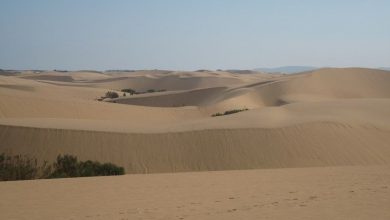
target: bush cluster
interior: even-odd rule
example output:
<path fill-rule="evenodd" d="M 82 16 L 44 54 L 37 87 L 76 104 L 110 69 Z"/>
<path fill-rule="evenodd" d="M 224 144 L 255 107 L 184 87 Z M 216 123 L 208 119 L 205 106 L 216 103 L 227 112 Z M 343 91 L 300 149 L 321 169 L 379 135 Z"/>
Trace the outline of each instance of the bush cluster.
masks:
<path fill-rule="evenodd" d="M 79 162 L 75 156 L 69 155 L 59 155 L 56 161 L 53 165 L 55 171 L 51 174 L 51 178 L 57 178 L 76 177 L 99 176 L 122 175 L 124 174 L 124 167 L 119 167 L 111 163 L 102 163 L 95 161 L 88 160 Z"/>
<path fill-rule="evenodd" d="M 86 161 L 78 161 L 77 157 L 70 155 L 58 155 L 56 160 L 51 166 L 45 161 L 42 166 L 39 166 L 37 160 L 29 157 L 20 155 L 12 156 L 8 156 L 4 154 L 0 154 L 0 181 L 17 180 L 43 179 L 52 178 L 82 177 L 95 176 L 123 175 L 125 173 L 124 168 L 115 165 L 111 163 L 102 163 L 95 161 L 88 160 Z"/>
<path fill-rule="evenodd" d="M 25 180 L 34 179 L 38 177 L 44 177 L 47 173 L 48 168 L 46 165 L 46 161 L 43 166 L 39 166 L 37 160 L 30 158 L 26 156 L 19 155 L 13 156 L 8 156 L 4 154 L 0 154 L 0 181 L 17 180 Z"/>
<path fill-rule="evenodd" d="M 122 89 L 121 92 L 124 92 L 132 94 L 130 95 L 139 94 L 151 93 L 158 92 L 163 92 L 167 90 L 163 89 L 157 90 L 153 89 L 149 89 L 144 92 L 140 92 L 130 88 L 126 89 Z"/>
<path fill-rule="evenodd" d="M 105 97 L 110 98 L 118 98 L 119 96 L 117 92 L 112 91 L 108 91 L 107 93 L 106 91 Z"/>
<path fill-rule="evenodd" d="M 235 109 L 226 111 L 223 113 L 217 112 L 219 113 L 212 114 L 212 117 L 221 116 L 232 114 L 240 112 L 249 110 L 248 108 L 244 108 L 242 109 Z"/>
<path fill-rule="evenodd" d="M 131 89 L 122 89 L 121 92 L 131 93 L 130 94 L 132 95 L 137 93 L 135 90 Z"/>

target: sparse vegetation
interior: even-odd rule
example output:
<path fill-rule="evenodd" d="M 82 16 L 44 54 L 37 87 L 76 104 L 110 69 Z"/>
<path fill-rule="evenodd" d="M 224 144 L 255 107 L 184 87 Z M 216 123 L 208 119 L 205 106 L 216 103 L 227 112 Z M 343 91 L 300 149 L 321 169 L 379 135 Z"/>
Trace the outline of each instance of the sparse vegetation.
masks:
<path fill-rule="evenodd" d="M 64 72 L 64 73 L 69 71 L 67 70 L 62 70 L 54 69 L 55 72 Z"/>
<path fill-rule="evenodd" d="M 249 110 L 248 108 L 245 108 L 241 109 L 235 109 L 226 111 L 223 113 L 217 112 L 219 113 L 212 114 L 212 117 L 222 116 L 236 113 Z"/>
<path fill-rule="evenodd" d="M 50 175 L 51 167 L 45 161 L 42 166 L 38 166 L 38 161 L 27 156 L 17 155 L 13 156 L 9 156 L 4 154 L 0 154 L 0 181 L 17 180 L 25 180 L 41 178 L 46 178 Z"/>
<path fill-rule="evenodd" d="M 117 92 L 112 91 L 108 91 L 107 93 L 106 91 L 105 97 L 108 98 L 112 98 L 110 99 L 116 98 L 120 97 L 119 96 Z"/>
<path fill-rule="evenodd" d="M 51 174 L 50 178 L 57 178 L 76 177 L 97 176 L 124 175 L 124 167 L 119 167 L 111 163 L 102 163 L 95 161 L 88 160 L 84 162 L 82 161 L 78 162 L 77 157 L 70 155 L 59 155 L 56 161 L 53 165 L 55 171 Z"/>
<path fill-rule="evenodd" d="M 121 92 L 124 92 L 132 94 L 130 95 L 136 94 L 136 91 L 132 89 L 122 89 Z"/>
<path fill-rule="evenodd" d="M 157 92 L 163 92 L 167 90 L 163 89 L 157 90 L 153 89 L 149 89 L 144 92 L 140 92 L 130 88 L 126 89 L 122 89 L 121 92 L 130 93 L 131 95 L 138 94 L 152 93 Z"/>
<path fill-rule="evenodd" d="M 143 92 L 137 92 L 137 91 L 130 88 L 126 89 L 122 89 L 119 91 L 123 92 L 122 95 L 124 97 L 126 97 L 128 92 L 130 95 L 139 94 L 151 93 L 158 92 L 163 92 L 167 90 L 163 89 L 158 90 L 152 89 L 148 89 L 147 91 Z M 98 98 L 95 99 L 98 101 L 103 101 L 108 98 L 111 99 L 119 98 L 119 94 L 117 92 L 113 91 L 107 91 L 105 94 L 105 96 L 102 96 Z M 110 100 L 110 102 L 116 103 L 116 101 L 114 101 Z"/>
<path fill-rule="evenodd" d="M 120 167 L 111 163 L 102 163 L 95 161 L 88 160 L 86 161 L 78 161 L 77 157 L 70 155 L 58 155 L 57 159 L 51 166 L 45 161 L 40 167 L 37 160 L 25 155 L 8 156 L 4 154 L 0 154 L 0 181 L 21 180 L 56 178 L 78 177 L 97 176 L 123 175 L 125 172 L 123 167 Z"/>

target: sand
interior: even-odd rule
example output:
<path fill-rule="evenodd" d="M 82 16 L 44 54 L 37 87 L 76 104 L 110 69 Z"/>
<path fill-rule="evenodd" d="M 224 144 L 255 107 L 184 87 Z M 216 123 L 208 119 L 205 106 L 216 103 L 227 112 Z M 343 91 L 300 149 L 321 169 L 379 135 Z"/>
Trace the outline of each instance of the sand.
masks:
<path fill-rule="evenodd" d="M 307 219 L 330 219 L 339 220 L 350 219 L 363 220 L 367 219 L 386 220 L 390 218 L 390 166 L 355 166 L 353 167 L 334 167 L 273 169 L 238 171 L 228 171 L 164 174 L 134 175 L 128 175 L 116 177 L 101 177 L 66 179 L 5 182 L 0 183 L 0 190 L 2 197 L 0 201 L 0 219 L 50 220 L 55 219 L 214 219 L 294 219 L 298 220 Z"/>
<path fill-rule="evenodd" d="M 389 219 L 389 213 L 386 208 L 389 203 L 388 187 L 389 183 L 390 145 L 390 71 L 359 68 L 325 68 L 314 71 L 287 75 L 256 72 L 243 72 L 207 71 L 187 72 L 152 70 L 119 72 L 115 71 L 105 72 L 87 71 L 65 72 L 45 71 L 41 72 L 23 71 L 7 76 L 0 76 L 0 151 L 12 154 L 27 154 L 39 159 L 52 161 L 58 154 L 73 154 L 83 160 L 91 159 L 123 166 L 129 175 L 118 177 L 87 178 L 67 180 L 47 180 L 0 183 L 0 193 L 13 202 L 8 206 L 0 205 L 0 219 L 79 219 L 89 217 L 93 219 L 135 219 L 173 219 L 258 219 L 262 217 L 272 219 L 367 219 L 376 212 L 376 219 Z M 124 96 L 120 89 L 131 88 L 141 92 L 149 89 L 164 90 L 160 92 Z M 213 113 L 248 107 L 248 111 L 221 117 L 211 117 Z M 233 197 L 246 197 L 244 201 L 233 199 L 221 204 L 212 202 L 222 196 L 229 197 L 229 190 L 236 193 Z M 113 100 L 97 101 L 109 90 L 118 91 L 120 98 Z M 44 189 L 51 189 L 53 194 L 68 195 L 57 201 L 48 195 L 39 196 Z M 286 190 L 291 185 L 304 193 L 294 200 Z M 178 198 L 167 199 L 176 188 Z M 18 206 L 25 207 L 23 212 L 14 211 Z M 247 208 L 261 204 L 261 209 Z M 348 192 L 360 189 L 362 194 Z M 259 197 L 259 204 L 250 195 Z M 37 202 L 34 206 L 26 196 Z M 106 200 L 112 201 L 105 208 Z"/>

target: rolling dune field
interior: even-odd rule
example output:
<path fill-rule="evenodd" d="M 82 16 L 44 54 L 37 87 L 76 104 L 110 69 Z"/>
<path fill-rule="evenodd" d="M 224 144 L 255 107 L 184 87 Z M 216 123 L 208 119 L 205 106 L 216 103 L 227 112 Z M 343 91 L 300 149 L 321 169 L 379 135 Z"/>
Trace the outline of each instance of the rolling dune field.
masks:
<path fill-rule="evenodd" d="M 185 72 L 156 70 L 99 72 L 91 71 L 62 72 L 56 71 L 20 71 L 0 78 L 0 153 L 30 155 L 40 161 L 53 161 L 58 154 L 72 154 L 83 160 L 95 160 L 114 163 L 124 167 L 127 175 L 119 177 L 106 177 L 10 182 L 0 182 L 0 192 L 5 200 L 0 201 L 0 219 L 234 219 L 373 219 L 390 219 L 390 71 L 360 68 L 324 68 L 296 74 L 272 74 L 259 72 L 205 71 Z M 216 117 L 211 115 L 235 109 L 249 109 L 238 113 Z M 102 98 L 108 90 L 119 93 L 119 98 Z M 121 89 L 133 89 L 141 94 L 123 93 Z"/>

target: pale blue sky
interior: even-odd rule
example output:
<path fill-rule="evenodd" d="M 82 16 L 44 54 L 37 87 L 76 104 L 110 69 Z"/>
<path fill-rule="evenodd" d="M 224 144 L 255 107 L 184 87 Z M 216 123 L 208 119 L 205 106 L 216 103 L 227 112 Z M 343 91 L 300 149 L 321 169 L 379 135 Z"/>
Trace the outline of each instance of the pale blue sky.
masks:
<path fill-rule="evenodd" d="M 371 67 L 390 66 L 390 1 L 384 0 L 250 0 L 143 0 L 136 1 L 125 0 L 0 0 L 0 69 L 70 69 L 178 69 L 183 70 L 228 68 L 245 69 L 291 65 L 332 66 L 358 66 Z"/>

